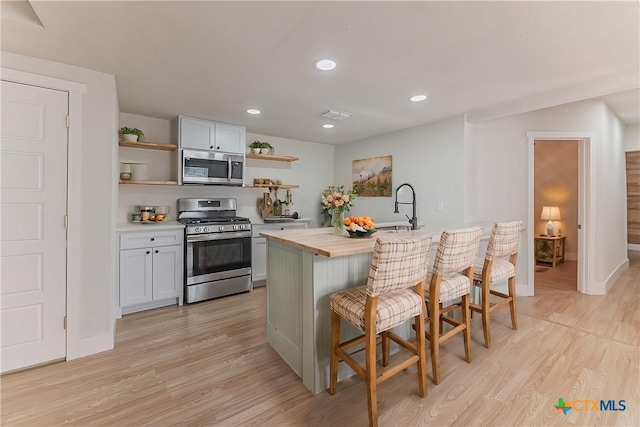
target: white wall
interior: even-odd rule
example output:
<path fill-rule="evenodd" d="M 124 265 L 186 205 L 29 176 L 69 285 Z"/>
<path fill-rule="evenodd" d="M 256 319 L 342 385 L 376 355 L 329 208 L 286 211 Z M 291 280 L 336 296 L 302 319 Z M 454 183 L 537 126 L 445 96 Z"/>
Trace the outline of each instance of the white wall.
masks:
<path fill-rule="evenodd" d="M 474 170 L 469 173 L 465 185 L 466 205 L 465 220 L 470 221 L 488 221 L 514 219 L 522 219 L 525 223 L 528 216 L 527 131 L 595 132 L 598 136 L 593 142 L 593 151 L 595 170 L 594 190 L 596 194 L 596 222 L 595 239 L 598 243 L 595 249 L 595 280 L 597 284 L 603 283 L 618 265 L 627 258 L 623 249 L 626 245 L 626 222 L 622 220 L 620 212 L 609 216 L 614 208 L 624 212 L 624 181 L 620 182 L 624 169 L 621 165 L 622 146 L 619 122 L 600 101 L 590 100 L 507 117 L 468 124 L 465 156 L 473 162 Z M 534 243 L 523 240 L 517 270 L 518 283 L 525 284 L 528 276 L 527 261 Z"/>
<path fill-rule="evenodd" d="M 268 141 L 275 149 L 275 154 L 296 156 L 301 159 L 292 163 L 247 159 L 245 181 L 248 186 L 255 178 L 281 179 L 284 184 L 298 184 L 301 188 L 291 190 L 294 204 L 292 211 L 296 211 L 303 217 L 312 219 L 311 227 L 319 226 L 320 214 L 320 194 L 324 188 L 332 183 L 334 149 L 332 145 L 247 133 L 247 145 L 255 140 Z M 118 222 L 128 222 L 128 214 L 134 211 L 137 205 L 167 205 L 171 207 L 170 217 L 175 219 L 177 198 L 200 197 L 233 197 L 237 199 L 238 207 L 238 215 L 251 218 L 253 222 L 261 222 L 256 203 L 262 196 L 264 190 L 258 189 L 218 186 L 162 186 L 140 185 L 120 185 Z M 176 179 L 176 153 L 120 147 L 119 160 L 148 161 L 149 179 Z M 177 136 L 172 133 L 171 121 L 124 113 L 120 113 L 120 126 L 137 127 L 145 133 L 145 140 L 154 142 L 177 143 Z M 286 190 L 280 190 L 278 196 L 282 201 L 285 197 Z"/>
<path fill-rule="evenodd" d="M 596 282 L 605 284 L 613 273 L 627 260 L 627 217 L 626 194 L 626 164 L 624 140 L 624 125 L 608 106 L 601 103 L 603 129 L 602 134 L 602 142 L 597 148 L 596 159 L 600 164 L 598 170 L 599 175 L 596 190 L 597 195 L 596 210 L 597 226 L 595 240 L 598 244 L 596 250 Z"/>
<path fill-rule="evenodd" d="M 80 201 L 82 218 L 70 218 L 69 236 L 80 240 L 84 250 L 80 259 L 69 260 L 80 267 L 80 278 L 79 313 L 70 313 L 69 321 L 78 325 L 80 341 L 76 346 L 81 356 L 113 347 L 114 319 L 113 284 L 115 280 L 115 209 L 117 205 L 115 183 L 115 161 L 117 153 L 117 142 L 118 102 L 114 76 L 86 69 L 31 57 L 2 52 L 1 59 L 3 67 L 85 84 L 88 92 L 82 96 L 82 141 L 79 165 L 69 165 L 70 168 L 80 168 L 81 184 L 80 194 L 75 197 Z"/>
<path fill-rule="evenodd" d="M 640 124 L 635 124 L 633 125 L 626 125 L 624 132 L 624 143 L 625 151 L 640 151 Z"/>
<path fill-rule="evenodd" d="M 463 195 L 464 179 L 464 122 L 461 116 L 455 118 L 373 137 L 351 143 L 336 146 L 335 159 L 335 184 L 351 188 L 352 161 L 377 156 L 392 155 L 392 179 L 393 193 L 391 197 L 361 197 L 356 199 L 351 214 L 372 216 L 376 222 L 407 221 L 405 215 L 411 216 L 411 205 L 401 205 L 399 214 L 394 214 L 395 189 L 403 183 L 411 183 L 416 192 L 418 224 L 456 226 L 464 221 L 464 199 Z M 441 212 L 436 211 L 436 201 L 442 201 L 445 209 Z"/>

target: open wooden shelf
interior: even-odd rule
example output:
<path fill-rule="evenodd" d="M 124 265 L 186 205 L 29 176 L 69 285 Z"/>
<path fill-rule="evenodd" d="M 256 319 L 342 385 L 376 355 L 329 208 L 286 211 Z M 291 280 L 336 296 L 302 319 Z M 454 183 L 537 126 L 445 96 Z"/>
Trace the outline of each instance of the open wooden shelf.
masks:
<path fill-rule="evenodd" d="M 244 188 L 269 188 L 286 189 L 290 189 L 299 188 L 299 185 L 291 184 L 279 184 L 281 185 L 273 184 L 255 184 L 251 185 L 245 185 Z"/>
<path fill-rule="evenodd" d="M 169 181 L 147 180 L 120 180 L 119 183 L 122 184 L 144 185 L 177 185 L 177 181 Z"/>
<path fill-rule="evenodd" d="M 159 150 L 170 151 L 177 151 L 177 145 L 173 144 L 160 143 L 154 142 L 147 142 L 135 141 L 137 142 L 130 141 L 120 140 L 118 145 L 125 147 L 147 149 Z"/>
<path fill-rule="evenodd" d="M 289 156 L 266 155 L 261 154 L 247 153 L 246 158 L 265 160 L 277 161 L 286 162 L 291 162 L 299 160 L 299 157 Z"/>

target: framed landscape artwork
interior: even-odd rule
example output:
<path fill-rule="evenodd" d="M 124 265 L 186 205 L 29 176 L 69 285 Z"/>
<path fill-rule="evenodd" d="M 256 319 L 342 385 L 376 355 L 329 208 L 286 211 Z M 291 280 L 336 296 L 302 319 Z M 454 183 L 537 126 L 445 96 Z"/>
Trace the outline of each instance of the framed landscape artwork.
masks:
<path fill-rule="evenodd" d="M 352 182 L 353 190 L 361 197 L 391 197 L 392 193 L 392 155 L 353 160 L 352 165 Z"/>

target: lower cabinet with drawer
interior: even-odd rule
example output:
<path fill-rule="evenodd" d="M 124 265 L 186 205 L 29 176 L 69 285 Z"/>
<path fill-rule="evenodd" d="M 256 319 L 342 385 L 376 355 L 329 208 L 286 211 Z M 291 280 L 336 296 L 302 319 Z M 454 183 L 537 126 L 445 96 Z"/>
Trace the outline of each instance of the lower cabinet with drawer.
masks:
<path fill-rule="evenodd" d="M 266 244 L 266 238 L 260 236 L 260 232 L 265 231 L 271 231 L 286 230 L 298 228 L 306 228 L 308 223 L 309 222 L 286 222 L 284 223 L 252 224 L 252 281 L 254 287 L 262 286 L 266 285 L 267 278 L 266 259 L 267 261 Z"/>
<path fill-rule="evenodd" d="M 171 231 L 120 233 L 119 274 L 120 296 L 120 304 L 123 314 L 175 304 L 183 305 L 183 277 L 184 235 L 182 230 Z"/>

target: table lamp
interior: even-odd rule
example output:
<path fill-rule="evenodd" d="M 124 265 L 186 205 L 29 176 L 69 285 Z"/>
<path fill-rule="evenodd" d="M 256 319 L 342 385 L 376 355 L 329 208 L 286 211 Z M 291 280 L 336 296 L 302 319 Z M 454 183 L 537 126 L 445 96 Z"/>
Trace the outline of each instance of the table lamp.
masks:
<path fill-rule="evenodd" d="M 547 220 L 548 222 L 546 227 L 547 235 L 552 237 L 554 234 L 554 230 L 553 221 L 557 220 L 561 220 L 560 212 L 559 211 L 559 207 L 555 206 L 544 206 L 542 211 L 541 220 Z"/>

